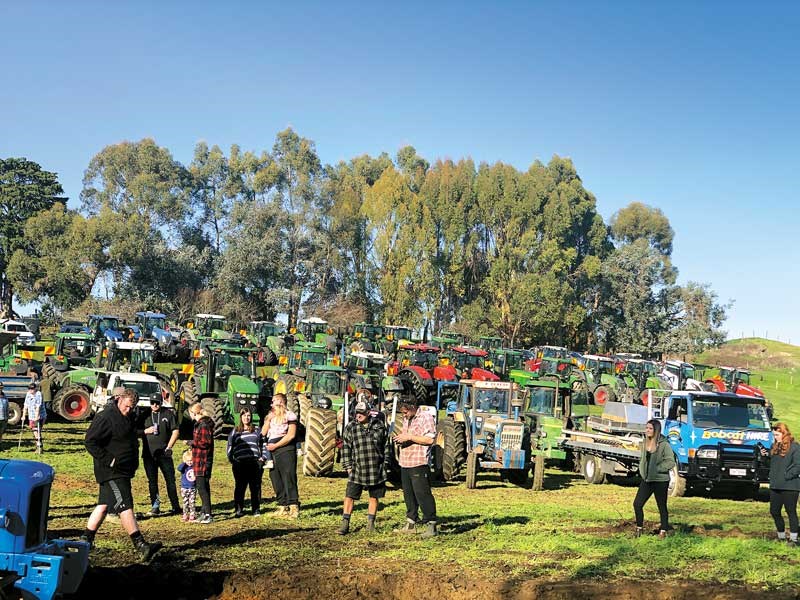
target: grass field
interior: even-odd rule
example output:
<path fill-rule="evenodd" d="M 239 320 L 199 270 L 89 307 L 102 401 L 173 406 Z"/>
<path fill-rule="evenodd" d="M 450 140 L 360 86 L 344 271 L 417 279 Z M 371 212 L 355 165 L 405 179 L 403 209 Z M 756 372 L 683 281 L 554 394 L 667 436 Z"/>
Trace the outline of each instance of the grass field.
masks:
<path fill-rule="evenodd" d="M 583 597 L 748 597 L 768 589 L 774 597 L 795 597 L 800 586 L 800 551 L 775 542 L 764 487 L 758 500 L 737 500 L 715 492 L 714 497 L 690 496 L 669 501 L 674 533 L 662 542 L 655 535 L 633 538 L 632 501 L 637 488 L 606 484 L 590 485 L 577 475 L 548 468 L 544 491 L 538 492 L 501 482 L 496 473 L 481 473 L 476 490 L 467 490 L 462 479 L 434 488 L 442 534 L 433 540 L 408 539 L 391 531 L 405 521 L 402 493 L 391 487 L 378 517 L 378 532 L 369 536 L 364 530 L 366 502 L 357 502 L 350 536 L 337 536 L 345 480 L 340 470 L 325 479 L 300 478 L 301 517 L 296 523 L 267 516 L 233 519 L 231 474 L 221 439 L 217 444 L 212 488 L 215 520 L 211 525 L 184 524 L 179 517 L 143 518 L 140 525 L 147 538 L 163 540 L 166 548 L 148 565 L 137 565 L 130 542 L 118 524 L 107 522 L 99 533 L 81 598 L 121 587 L 130 597 L 243 598 L 272 596 L 322 598 L 335 594 L 342 598 L 390 598 Z M 87 425 L 52 422 L 46 426 L 46 453 L 40 458 L 57 469 L 50 510 L 50 535 L 77 538 L 93 506 L 97 490 L 92 474 L 92 464 L 81 443 Z M 753 361 L 748 364 L 775 405 L 776 415 L 800 431 L 800 387 L 791 374 L 800 362 L 800 348 L 758 340 L 742 341 L 755 346 L 758 356 L 746 355 L 737 342 L 730 345 L 736 356 L 721 356 L 717 363 L 728 364 L 736 357 Z M 27 432 L 18 450 L 18 429 L 10 430 L 4 440 L 3 457 L 34 459 L 32 438 Z M 133 484 L 138 512 L 148 510 L 145 474 L 140 470 Z M 778 366 L 754 361 L 767 353 L 787 361 Z M 649 529 L 655 527 L 656 510 L 652 500 L 645 511 Z M 264 497 L 271 499 L 273 490 L 264 476 Z M 698 360 L 718 360 L 712 354 Z"/>

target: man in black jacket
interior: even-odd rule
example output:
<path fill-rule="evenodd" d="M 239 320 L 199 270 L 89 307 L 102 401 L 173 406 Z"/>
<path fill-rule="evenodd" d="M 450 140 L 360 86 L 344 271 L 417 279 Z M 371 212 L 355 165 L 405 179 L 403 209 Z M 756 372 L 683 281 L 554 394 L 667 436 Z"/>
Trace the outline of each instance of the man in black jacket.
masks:
<path fill-rule="evenodd" d="M 131 481 L 138 466 L 138 443 L 132 410 L 139 400 L 134 390 L 125 389 L 120 395 L 116 404 L 110 402 L 106 409 L 96 415 L 85 436 L 85 445 L 88 452 L 93 457 L 95 478 L 100 487 L 98 504 L 89 517 L 82 539 L 93 544 L 96 533 L 109 511 L 119 516 L 122 526 L 129 535 L 138 554 L 143 561 L 148 561 L 162 546 L 160 542 L 147 543 L 140 532 L 133 509 L 133 501 L 131 489 Z"/>
<path fill-rule="evenodd" d="M 142 460 L 148 483 L 151 506 L 148 516 L 157 516 L 161 514 L 158 484 L 159 469 L 163 475 L 168 498 L 171 504 L 172 514 L 182 514 L 181 506 L 176 489 L 175 468 L 172 458 L 173 447 L 177 440 L 179 432 L 177 419 L 175 413 L 172 409 L 163 407 L 161 396 L 151 398 L 151 414 L 147 416 L 142 424 L 142 429 L 136 431 L 144 437 L 142 451 Z"/>

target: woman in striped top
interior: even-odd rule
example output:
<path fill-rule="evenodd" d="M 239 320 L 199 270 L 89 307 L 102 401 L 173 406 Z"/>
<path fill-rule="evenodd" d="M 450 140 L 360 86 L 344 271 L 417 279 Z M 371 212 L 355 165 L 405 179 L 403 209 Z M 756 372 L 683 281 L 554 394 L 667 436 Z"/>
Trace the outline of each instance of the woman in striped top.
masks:
<path fill-rule="evenodd" d="M 245 491 L 248 486 L 250 490 L 252 512 L 256 516 L 260 515 L 261 486 L 265 446 L 261 431 L 252 425 L 252 415 L 249 409 L 243 408 L 240 412 L 240 423 L 232 431 L 229 437 L 227 447 L 227 455 L 232 465 L 232 469 L 235 482 L 234 497 L 235 517 L 240 517 L 244 515 L 244 501 Z"/>

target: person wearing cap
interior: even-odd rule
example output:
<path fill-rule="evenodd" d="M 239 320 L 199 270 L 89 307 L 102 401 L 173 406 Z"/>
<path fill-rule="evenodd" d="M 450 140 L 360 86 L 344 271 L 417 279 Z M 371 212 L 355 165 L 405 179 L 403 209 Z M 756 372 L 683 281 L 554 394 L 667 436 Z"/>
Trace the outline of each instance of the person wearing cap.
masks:
<path fill-rule="evenodd" d="M 430 453 L 436 434 L 436 428 L 433 415 L 425 411 L 420 411 L 416 402 L 409 382 L 403 379 L 404 393 L 399 409 L 403 417 L 402 431 L 392 439 L 400 446 L 399 461 L 401 469 L 401 480 L 406 508 L 406 524 L 398 532 L 412 534 L 416 532 L 420 508 L 422 513 L 422 523 L 427 525 L 422 537 L 432 537 L 437 535 L 436 503 L 431 490 L 429 465 Z"/>
<path fill-rule="evenodd" d="M 137 429 L 137 433 L 145 439 L 142 448 L 142 460 L 148 483 L 151 506 L 148 516 L 157 516 L 161 514 L 161 502 L 158 485 L 158 474 L 160 470 L 163 475 L 168 498 L 171 505 L 171 514 L 176 515 L 182 512 L 181 505 L 176 488 L 175 467 L 172 457 L 173 447 L 177 440 L 179 432 L 177 419 L 174 411 L 167 407 L 162 407 L 162 396 L 153 396 L 150 400 L 150 414 L 145 418 L 141 429 Z"/>
<path fill-rule="evenodd" d="M 0 450 L 2 450 L 2 439 L 6 429 L 8 421 L 9 403 L 4 391 L 4 387 L 2 382 L 0 382 Z"/>
<path fill-rule="evenodd" d="M 252 512 L 255 517 L 260 515 L 261 486 L 263 472 L 265 445 L 261 430 L 253 425 L 251 409 L 245 407 L 240 410 L 240 422 L 231 432 L 228 439 L 226 454 L 232 466 L 232 470 L 235 483 L 234 490 L 234 516 L 238 518 L 244 516 L 244 503 L 245 491 L 249 486 Z"/>
<path fill-rule="evenodd" d="M 42 433 L 42 428 L 46 418 L 46 409 L 44 405 L 41 393 L 34 382 L 31 382 L 28 387 L 28 391 L 25 397 L 22 415 L 22 422 L 24 423 L 27 416 L 29 427 L 32 431 L 36 442 L 36 449 L 37 453 L 43 452 Z"/>
<path fill-rule="evenodd" d="M 346 425 L 343 436 L 342 464 L 348 475 L 343 508 L 342 522 L 339 532 L 340 536 L 349 533 L 350 520 L 355 500 L 360 499 L 363 492 L 367 491 L 369 496 L 367 520 L 367 531 L 371 532 L 375 530 L 375 520 L 379 505 L 380 498 L 384 497 L 386 489 L 385 483 L 386 479 L 385 468 L 386 428 L 382 419 L 378 418 L 376 413 L 372 415 L 369 404 L 363 398 L 355 404 L 354 410 L 355 418 Z"/>

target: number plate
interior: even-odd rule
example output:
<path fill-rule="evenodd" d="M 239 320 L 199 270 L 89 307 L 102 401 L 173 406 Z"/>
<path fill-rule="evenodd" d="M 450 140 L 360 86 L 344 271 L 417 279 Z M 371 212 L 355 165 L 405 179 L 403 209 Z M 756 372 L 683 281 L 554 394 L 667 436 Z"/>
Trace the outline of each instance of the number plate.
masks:
<path fill-rule="evenodd" d="M 731 476 L 739 476 L 743 477 L 747 475 L 747 469 L 732 468 L 728 470 Z"/>

